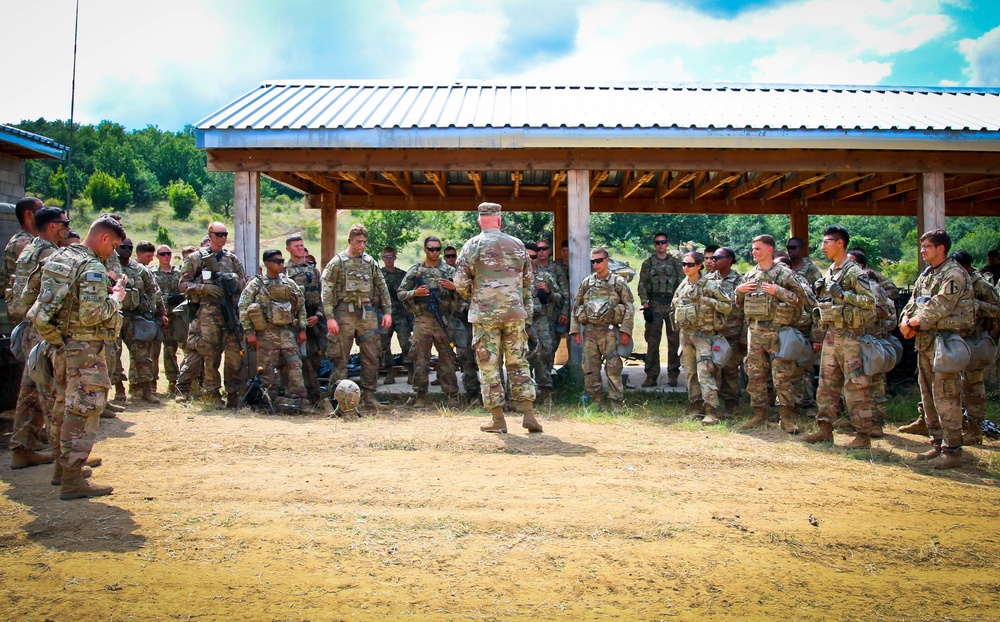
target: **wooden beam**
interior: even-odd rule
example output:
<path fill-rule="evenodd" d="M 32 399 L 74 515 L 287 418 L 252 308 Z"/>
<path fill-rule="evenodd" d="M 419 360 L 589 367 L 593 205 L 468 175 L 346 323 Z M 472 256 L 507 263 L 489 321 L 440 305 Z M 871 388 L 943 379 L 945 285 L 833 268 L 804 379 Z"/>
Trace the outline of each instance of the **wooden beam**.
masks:
<path fill-rule="evenodd" d="M 835 201 L 842 201 L 860 195 L 869 193 L 886 186 L 896 183 L 900 183 L 914 177 L 911 175 L 903 175 L 887 173 L 885 174 L 878 174 L 867 180 L 850 184 L 843 187 L 834 194 L 832 198 Z"/>
<path fill-rule="evenodd" d="M 735 186 L 729 190 L 729 195 L 731 199 L 737 199 L 751 193 L 766 187 L 783 177 L 784 173 L 759 172 L 757 176 L 752 178 L 748 175 L 742 183 Z"/>
<path fill-rule="evenodd" d="M 435 186 L 442 197 L 448 197 L 447 188 L 447 176 L 445 172 L 433 172 L 427 171 L 423 173 L 427 179 Z"/>
<path fill-rule="evenodd" d="M 928 231 L 938 229 L 945 229 L 945 213 L 944 180 L 943 173 L 922 173 L 917 178 L 917 196 L 918 234 L 922 234 Z"/>
<path fill-rule="evenodd" d="M 482 178 L 481 173 L 473 171 L 469 171 L 468 175 L 471 181 L 475 185 L 477 197 L 483 197 L 483 189 Z"/>
<path fill-rule="evenodd" d="M 710 179 L 705 178 L 704 182 L 694 189 L 693 196 L 696 200 L 705 196 L 722 186 L 740 177 L 743 173 L 729 172 L 731 173 L 717 172 L 715 177 Z"/>
<path fill-rule="evenodd" d="M 514 171 L 511 173 L 511 177 L 513 185 L 513 196 L 518 198 L 521 183 L 523 179 L 523 173 L 519 171 Z"/>
<path fill-rule="evenodd" d="M 255 172 L 235 173 L 234 180 L 234 232 L 235 254 L 243 265 L 245 271 L 248 276 L 256 276 L 260 271 L 260 174 Z"/>
<path fill-rule="evenodd" d="M 332 172 L 429 170 L 462 171 L 558 170 L 577 169 L 606 170 L 670 170 L 674 171 L 725 170 L 802 172 L 907 173 L 931 172 L 1000 174 L 1000 151 L 863 150 L 811 149 L 714 149 L 596 148 L 442 149 L 282 149 L 272 148 L 250 149 L 207 149 L 208 171 L 301 171 Z"/>
<path fill-rule="evenodd" d="M 340 178 L 353 184 L 365 192 L 370 195 L 374 195 L 375 191 L 373 186 L 369 181 L 366 174 L 355 172 L 338 172 L 337 174 Z"/>
<path fill-rule="evenodd" d="M 559 252 L 563 240 L 568 240 L 568 209 L 567 202 L 560 198 L 554 202 L 553 217 L 553 229 L 552 252 L 550 256 L 558 259 L 560 257 Z"/>
<path fill-rule="evenodd" d="M 591 171 L 590 190 L 590 195 L 592 196 L 599 185 L 605 181 L 609 175 L 610 171 L 606 170 L 601 171 Z"/>
<path fill-rule="evenodd" d="M 769 200 L 798 189 L 812 184 L 825 178 L 826 173 L 802 174 L 794 173 L 789 177 L 783 178 L 778 184 L 770 188 L 764 192 L 764 200 Z"/>
<path fill-rule="evenodd" d="M 629 197 L 638 189 L 653 178 L 656 174 L 656 171 L 649 171 L 638 174 L 629 183 L 622 188 L 621 197 L 624 199 Z"/>
<path fill-rule="evenodd" d="M 313 193 L 322 190 L 294 173 L 275 171 L 265 173 L 266 176 L 278 183 L 289 187 L 307 194 Z"/>
<path fill-rule="evenodd" d="M 798 237 L 804 240 L 807 250 L 809 241 L 809 214 L 807 210 L 806 205 L 803 203 L 793 207 L 790 213 L 790 229 L 791 237 Z"/>
<path fill-rule="evenodd" d="M 879 189 L 873 192 L 869 195 L 869 199 L 872 201 L 886 200 L 885 199 L 916 190 L 918 182 L 914 179 L 907 179 L 896 183 L 892 184 Z"/>
<path fill-rule="evenodd" d="M 295 174 L 307 180 L 324 191 L 334 193 L 339 192 L 339 184 L 324 175 L 312 172 L 296 172 Z"/>
<path fill-rule="evenodd" d="M 321 208 L 321 262 L 324 267 L 337 254 L 337 196 L 333 194 L 324 194 L 319 197 Z"/>
<path fill-rule="evenodd" d="M 671 180 L 668 180 L 658 189 L 656 197 L 657 200 L 665 199 L 667 197 L 679 188 L 692 181 L 698 176 L 697 172 L 682 173 L 678 172 L 676 177 Z"/>
<path fill-rule="evenodd" d="M 550 197 L 554 197 L 558 190 L 560 185 L 563 181 L 567 179 L 567 172 L 563 171 L 553 171 L 551 176 L 550 187 Z"/>
<path fill-rule="evenodd" d="M 804 190 L 801 197 L 806 200 L 825 194 L 831 191 L 862 180 L 868 174 L 860 173 L 840 173 L 828 179 L 826 179 Z"/>
<path fill-rule="evenodd" d="M 965 198 L 978 195 L 1000 188 L 1000 178 L 988 178 L 964 185 L 951 193 L 946 192 L 946 195 L 949 200 Z"/>
<path fill-rule="evenodd" d="M 410 182 L 408 173 L 392 172 L 387 171 L 380 173 L 407 197 L 412 196 L 412 186 Z"/>
<path fill-rule="evenodd" d="M 591 237 L 590 224 L 590 172 L 585 170 L 569 170 L 567 185 L 568 225 L 570 256 L 569 269 L 570 291 L 574 293 L 578 290 L 583 279 L 591 273 L 590 258 Z M 577 365 L 582 363 L 583 347 L 570 342 L 570 361 Z"/>

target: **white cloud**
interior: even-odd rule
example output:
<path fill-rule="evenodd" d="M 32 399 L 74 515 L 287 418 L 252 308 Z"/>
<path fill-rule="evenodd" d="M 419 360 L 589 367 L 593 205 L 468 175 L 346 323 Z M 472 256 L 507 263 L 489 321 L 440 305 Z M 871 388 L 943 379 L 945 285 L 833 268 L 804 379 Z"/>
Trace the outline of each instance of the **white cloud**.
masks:
<path fill-rule="evenodd" d="M 965 73 L 968 77 L 968 86 L 1000 86 L 1000 26 L 987 32 L 977 39 L 965 39 L 959 42 L 959 49 L 965 57 L 968 63 Z"/>
<path fill-rule="evenodd" d="M 892 64 L 873 61 L 851 60 L 832 54 L 814 54 L 810 50 L 794 49 L 781 49 L 776 54 L 755 59 L 753 65 L 752 81 L 771 83 L 816 83 L 820 81 L 831 84 L 878 84 L 892 73 Z"/>

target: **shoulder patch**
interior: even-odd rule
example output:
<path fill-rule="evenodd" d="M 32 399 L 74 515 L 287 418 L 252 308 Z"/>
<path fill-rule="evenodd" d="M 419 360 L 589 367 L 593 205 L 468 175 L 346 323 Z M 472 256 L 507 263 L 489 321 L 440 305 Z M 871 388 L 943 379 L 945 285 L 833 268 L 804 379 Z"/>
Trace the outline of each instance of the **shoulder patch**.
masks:
<path fill-rule="evenodd" d="M 91 271 L 85 272 L 85 282 L 104 282 L 104 277 L 103 273 L 99 272 Z"/>
<path fill-rule="evenodd" d="M 945 287 L 945 293 L 949 295 L 953 295 L 958 293 L 958 285 L 955 280 L 949 280 Z"/>
<path fill-rule="evenodd" d="M 50 260 L 45 266 L 44 271 L 68 277 L 72 270 L 71 266 Z"/>

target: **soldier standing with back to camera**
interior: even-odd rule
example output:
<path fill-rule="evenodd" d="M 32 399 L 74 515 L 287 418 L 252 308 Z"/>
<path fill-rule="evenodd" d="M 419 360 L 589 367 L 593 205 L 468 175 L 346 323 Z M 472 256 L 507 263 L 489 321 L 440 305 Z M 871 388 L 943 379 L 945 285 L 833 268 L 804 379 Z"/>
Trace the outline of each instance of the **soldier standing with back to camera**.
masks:
<path fill-rule="evenodd" d="M 316 266 L 307 260 L 308 253 L 301 235 L 296 234 L 286 238 L 286 250 L 289 254 L 289 259 L 284 265 L 284 273 L 295 282 L 305 297 L 304 308 L 306 315 L 307 328 L 306 355 L 301 362 L 301 371 L 310 403 L 315 407 L 320 406 L 321 392 L 319 381 L 319 367 L 320 357 L 324 355 L 328 349 L 326 318 L 323 312 L 321 289 L 321 276 Z"/>
<path fill-rule="evenodd" d="M 383 384 L 395 384 L 395 369 L 391 346 L 391 340 L 394 332 L 399 343 L 403 361 L 413 364 L 409 359 L 413 321 L 413 317 L 398 298 L 399 287 L 407 273 L 403 270 L 395 267 L 397 252 L 393 246 L 386 246 L 382 251 L 382 259 L 385 266 L 381 269 L 391 300 L 393 321 L 390 327 L 382 331 L 381 338 L 381 365 L 386 368 L 386 375 Z"/>
<path fill-rule="evenodd" d="M 905 339 L 914 338 L 918 357 L 918 379 L 924 418 L 932 446 L 931 450 L 917 455 L 917 460 L 929 460 L 928 466 L 935 469 L 955 468 L 962 465 L 963 430 L 961 372 L 934 371 L 935 341 L 943 333 L 956 333 L 963 337 L 971 334 L 975 324 L 975 301 L 970 277 L 966 271 L 947 255 L 951 245 L 951 238 L 942 228 L 924 233 L 919 240 L 921 258 L 929 265 L 916 280 L 911 298 L 902 310 L 900 318 L 900 332 Z"/>
<path fill-rule="evenodd" d="M 658 232 L 653 237 L 655 253 L 641 264 L 638 291 L 645 321 L 645 337 L 647 344 L 645 367 L 646 378 L 641 387 L 652 387 L 657 386 L 660 370 L 660 341 L 663 331 L 666 330 L 668 342 L 668 386 L 677 386 L 680 367 L 678 354 L 679 336 L 670 321 L 670 310 L 673 294 L 684 275 L 678 258 L 669 251 L 669 239 L 666 233 Z"/>
<path fill-rule="evenodd" d="M 223 314 L 224 292 L 221 286 L 222 279 L 228 278 L 234 281 L 236 291 L 241 292 L 246 281 L 244 268 L 236 255 L 224 248 L 229 234 L 223 223 L 213 221 L 208 228 L 209 245 L 201 247 L 185 259 L 180 275 L 180 288 L 190 302 L 198 305 L 197 313 L 190 325 L 185 355 L 177 383 L 178 401 L 186 401 L 201 369 L 204 377 L 202 387 L 211 404 L 219 409 L 226 405 L 233 409 L 241 398 L 241 374 L 243 366 L 243 356 L 238 338 L 227 329 Z M 220 393 L 223 382 L 218 368 L 225 353 L 224 380 L 228 400 L 224 403 Z M 234 314 L 236 301 L 232 301 Z"/>
<path fill-rule="evenodd" d="M 131 239 L 127 238 L 118 248 L 118 255 L 122 265 L 122 272 L 126 279 L 125 285 L 126 295 L 122 305 L 123 316 L 122 339 L 129 350 L 131 361 L 129 379 L 131 397 L 154 404 L 161 402 L 154 394 L 152 350 L 153 340 L 140 340 L 136 338 L 135 323 L 144 320 L 154 322 L 154 317 L 161 320 L 166 327 L 169 323 L 160 293 L 153 276 L 147 268 L 132 257 L 133 246 Z M 120 393 L 124 387 L 125 372 L 119 356 L 116 362 L 115 380 Z"/>
<path fill-rule="evenodd" d="M 329 333 L 330 355 L 333 365 L 331 383 L 347 379 L 347 359 L 356 340 L 360 350 L 361 374 L 358 383 L 362 390 L 362 406 L 370 410 L 377 410 L 378 406 L 375 395 L 379 363 L 379 329 L 388 330 L 393 323 L 391 298 L 382 273 L 374 259 L 365 252 L 368 236 L 368 230 L 361 224 L 355 224 L 349 229 L 348 248 L 340 252 L 329 261 L 322 274 L 322 299 Z M 380 326 L 373 302 L 379 301 L 383 314 Z"/>

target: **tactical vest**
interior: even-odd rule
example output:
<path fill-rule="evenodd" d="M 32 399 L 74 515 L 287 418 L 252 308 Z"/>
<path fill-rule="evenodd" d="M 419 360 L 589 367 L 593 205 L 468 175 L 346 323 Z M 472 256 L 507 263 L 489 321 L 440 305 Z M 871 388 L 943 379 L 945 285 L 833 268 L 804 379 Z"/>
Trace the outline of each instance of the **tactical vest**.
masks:
<path fill-rule="evenodd" d="M 682 272 L 678 273 L 675 260 L 671 254 L 662 261 L 655 257 L 650 259 L 650 267 L 648 275 L 647 293 L 652 298 L 669 298 L 673 296 L 681 278 L 685 278 Z"/>
<path fill-rule="evenodd" d="M 949 315 L 939 320 L 930 330 L 958 333 L 963 336 L 970 336 L 975 328 L 975 298 L 973 292 L 971 278 L 967 278 L 965 287 L 959 300 Z M 918 280 L 914 288 L 912 297 L 918 313 L 929 301 L 932 289 L 928 281 L 937 277 L 932 268 L 928 268 Z"/>
<path fill-rule="evenodd" d="M 862 278 L 868 278 L 863 275 L 859 266 L 848 258 L 836 273 L 834 266 L 830 267 L 821 288 L 817 293 L 817 307 L 820 321 L 822 328 L 832 328 L 836 330 L 855 330 L 864 328 L 871 325 L 876 320 L 876 311 L 862 308 L 834 298 L 829 293 L 831 284 L 836 283 L 842 287 L 846 292 L 852 291 L 854 282 Z"/>
<path fill-rule="evenodd" d="M 454 280 L 454 271 L 442 268 L 448 264 L 441 263 L 436 267 L 431 267 L 419 264 L 409 285 L 413 289 L 417 289 L 416 278 L 421 277 L 425 285 L 433 292 L 437 293 L 441 302 L 440 313 L 445 314 L 449 313 L 453 298 L 448 290 L 440 287 L 439 279 Z M 407 310 L 415 316 L 428 312 L 425 302 L 426 298 L 422 298 L 410 297 L 404 304 Z"/>
<path fill-rule="evenodd" d="M 367 253 L 357 258 L 352 258 L 347 255 L 347 251 L 341 251 L 334 260 L 339 262 L 337 273 L 337 278 L 334 285 L 338 290 L 338 301 L 363 305 L 369 305 L 374 303 L 374 271 L 379 269 L 372 258 Z"/>
<path fill-rule="evenodd" d="M 15 267 L 12 289 L 12 296 L 8 305 L 8 312 L 11 324 L 16 324 L 24 320 L 28 311 L 34 303 L 37 298 L 40 288 L 41 263 L 58 250 L 57 246 L 41 238 L 35 238 L 24 250 Z"/>
<path fill-rule="evenodd" d="M 222 274 L 234 274 L 238 276 L 241 271 L 237 269 L 236 257 L 225 248 L 217 254 L 212 252 L 209 247 L 201 247 L 196 253 L 189 256 L 195 269 L 191 280 L 192 284 L 213 284 L 221 287 L 218 277 Z M 218 304 L 216 300 L 201 300 L 202 303 L 208 302 Z"/>
<path fill-rule="evenodd" d="M 626 309 L 619 289 L 627 286 L 625 280 L 612 273 L 607 279 L 601 279 L 592 273 L 585 281 L 589 286 L 584 295 L 581 304 L 574 309 L 574 313 L 579 324 L 609 325 L 619 325 L 624 319 Z"/>
<path fill-rule="evenodd" d="M 93 257 L 85 246 L 74 244 L 53 255 L 45 266 L 42 273 L 42 292 L 27 314 L 45 340 L 54 343 L 68 339 L 79 341 L 113 341 L 120 329 L 121 315 L 117 314 L 110 320 L 87 327 L 80 322 L 81 300 L 96 304 L 103 303 L 108 297 L 110 282 L 101 262 Z"/>
<path fill-rule="evenodd" d="M 750 321 L 769 322 L 776 326 L 789 326 L 797 323 L 801 312 L 800 306 L 792 305 L 759 289 L 755 291 L 745 294 L 743 307 L 745 318 Z M 744 282 L 771 283 L 784 287 L 792 278 L 790 269 L 779 263 L 775 263 L 768 271 L 757 267 L 744 276 Z"/>
<path fill-rule="evenodd" d="M 701 300 L 708 286 L 708 278 L 703 276 L 697 281 L 693 283 L 686 278 L 677 289 L 674 295 L 672 319 L 677 327 L 713 334 L 725 324 L 724 319 L 713 309 L 702 303 Z"/>

